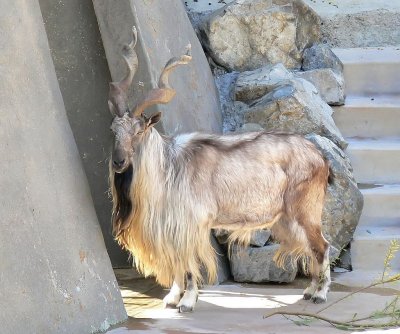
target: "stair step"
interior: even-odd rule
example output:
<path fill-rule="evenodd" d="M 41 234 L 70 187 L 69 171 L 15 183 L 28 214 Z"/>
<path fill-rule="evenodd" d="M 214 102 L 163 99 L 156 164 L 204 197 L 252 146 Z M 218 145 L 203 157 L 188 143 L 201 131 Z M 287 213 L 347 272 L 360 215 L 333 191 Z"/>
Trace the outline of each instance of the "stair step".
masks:
<path fill-rule="evenodd" d="M 400 95 L 371 95 L 365 96 L 347 96 L 345 106 L 334 107 L 334 112 L 333 117 L 336 124 L 345 137 L 371 137 L 375 138 L 382 137 L 400 137 Z"/>
<path fill-rule="evenodd" d="M 368 227 L 358 226 L 354 234 L 351 244 L 352 265 L 355 270 L 383 270 L 386 256 L 392 240 L 396 240 L 400 243 L 400 226 L 378 226 L 380 227 L 372 226 Z M 391 269 L 395 271 L 400 271 L 400 253 L 397 253 L 395 257 L 391 262 Z"/>
<path fill-rule="evenodd" d="M 363 48 L 333 49 L 335 53 L 343 63 L 344 67 L 344 75 L 347 95 L 382 94 L 394 94 L 398 93 L 400 85 L 400 47 L 377 47 L 375 48 Z"/>
<path fill-rule="evenodd" d="M 364 205 L 358 226 L 360 227 L 367 228 L 373 226 L 400 226 L 400 184 L 386 185 L 369 185 L 359 184 L 360 190 L 364 198 Z"/>
<path fill-rule="evenodd" d="M 349 145 L 346 151 L 350 158 L 354 171 L 354 177 L 358 183 L 382 183 L 393 184 L 400 183 L 400 139 L 396 138 L 388 139 L 379 139 L 347 138 Z"/>

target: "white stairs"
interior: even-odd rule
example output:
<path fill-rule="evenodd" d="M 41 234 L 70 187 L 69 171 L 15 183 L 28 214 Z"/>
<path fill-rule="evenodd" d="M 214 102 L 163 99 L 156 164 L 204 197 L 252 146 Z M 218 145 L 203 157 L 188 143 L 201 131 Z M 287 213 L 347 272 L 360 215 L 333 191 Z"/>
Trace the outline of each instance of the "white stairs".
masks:
<path fill-rule="evenodd" d="M 382 271 L 385 257 L 391 240 L 400 240 L 400 48 L 389 47 L 385 48 L 371 48 L 333 49 L 344 65 L 344 72 L 347 96 L 345 105 L 334 108 L 334 120 L 349 144 L 346 151 L 350 158 L 354 169 L 354 176 L 364 197 L 364 208 L 351 245 L 351 254 L 353 269 L 372 272 L 377 271 Z M 400 254 L 391 262 L 393 271 L 400 272 Z"/>

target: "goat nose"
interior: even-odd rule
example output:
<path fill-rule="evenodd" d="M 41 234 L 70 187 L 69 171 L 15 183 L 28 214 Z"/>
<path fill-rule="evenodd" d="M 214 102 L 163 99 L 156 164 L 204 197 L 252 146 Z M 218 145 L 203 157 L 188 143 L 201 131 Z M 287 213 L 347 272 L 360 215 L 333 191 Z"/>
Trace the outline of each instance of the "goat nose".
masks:
<path fill-rule="evenodd" d="M 121 159 L 123 160 L 113 160 L 113 163 L 115 167 L 119 168 L 123 166 L 125 162 L 125 159 Z"/>

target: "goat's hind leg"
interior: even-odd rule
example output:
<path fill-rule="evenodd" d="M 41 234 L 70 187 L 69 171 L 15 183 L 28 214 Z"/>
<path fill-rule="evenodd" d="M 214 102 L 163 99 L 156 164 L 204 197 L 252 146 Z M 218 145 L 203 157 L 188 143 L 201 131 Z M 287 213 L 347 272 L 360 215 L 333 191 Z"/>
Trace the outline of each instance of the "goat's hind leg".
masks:
<path fill-rule="evenodd" d="M 193 311 L 196 303 L 198 299 L 198 290 L 197 283 L 194 281 L 191 273 L 187 273 L 186 276 L 186 290 L 182 298 L 178 304 L 177 306 L 179 309 L 179 313 L 191 312 Z"/>
<path fill-rule="evenodd" d="M 329 244 L 320 233 L 320 239 L 312 241 L 310 240 L 312 252 L 313 252 L 311 260 L 311 271 L 312 281 L 310 286 L 304 290 L 304 299 L 311 299 L 315 303 L 321 303 L 326 302 L 330 284 L 331 283 L 330 274 L 329 251 Z"/>
<path fill-rule="evenodd" d="M 184 291 L 184 279 L 183 275 L 176 275 L 174 279 L 173 284 L 171 288 L 169 293 L 164 297 L 163 302 L 166 307 L 176 307 L 178 304 L 181 298 Z"/>

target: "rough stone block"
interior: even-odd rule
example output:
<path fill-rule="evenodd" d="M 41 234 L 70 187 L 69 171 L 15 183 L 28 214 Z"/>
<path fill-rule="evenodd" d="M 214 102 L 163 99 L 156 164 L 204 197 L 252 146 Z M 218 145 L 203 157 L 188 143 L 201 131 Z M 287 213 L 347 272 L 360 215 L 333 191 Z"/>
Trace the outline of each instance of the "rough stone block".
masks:
<path fill-rule="evenodd" d="M 228 258 L 223 249 L 221 245 L 219 245 L 217 240 L 215 236 L 211 236 L 212 240 L 212 244 L 217 254 L 218 267 L 217 278 L 218 283 L 221 283 L 228 280 L 231 276 L 229 263 Z"/>
<path fill-rule="evenodd" d="M 302 70 L 306 71 L 309 70 L 319 69 L 326 68 L 331 68 L 335 72 L 339 74 L 343 74 L 343 65 L 339 58 L 332 51 L 329 46 L 322 44 L 315 44 L 310 47 L 304 50 L 303 57 Z"/>
<path fill-rule="evenodd" d="M 295 76 L 306 80 L 312 83 L 318 90 L 322 99 L 329 105 L 343 105 L 345 101 L 345 96 L 344 79 L 342 74 L 335 73 L 332 69 L 326 68 L 322 68 L 319 69 L 304 71 L 295 72 Z"/>
<path fill-rule="evenodd" d="M 363 205 L 363 197 L 353 176 L 351 162 L 345 153 L 331 141 L 327 138 L 316 135 L 311 135 L 306 138 L 314 143 L 328 161 L 330 165 L 330 183 L 328 184 L 322 216 L 322 225 L 324 235 L 331 244 L 338 250 L 342 250 L 351 241 L 362 211 Z"/>
<path fill-rule="evenodd" d="M 304 135 L 312 133 L 320 134 L 330 139 L 342 148 L 346 148 L 347 144 L 333 120 L 331 116 L 333 112 L 331 108 L 321 99 L 316 88 L 309 82 L 303 79 L 297 78 L 285 82 L 272 91 L 253 103 L 244 115 L 245 122 L 260 124 L 264 129 L 298 133 Z"/>
<path fill-rule="evenodd" d="M 0 124 L 0 155 L 4 157 L 0 171 L 0 222 L 0 261 L 1 265 L 0 290 L 0 332 L 17 334 L 34 333 L 90 333 L 107 330 L 110 325 L 123 321 L 127 317 L 93 205 L 88 184 L 66 114 L 49 49 L 38 1 L 12 1 L 0 0 L 0 77 L 0 112 L 2 116 Z"/>
<path fill-rule="evenodd" d="M 265 246 L 269 239 L 271 235 L 271 232 L 268 230 L 261 230 L 253 232 L 250 242 L 250 245 L 255 246 L 261 247 Z"/>
<path fill-rule="evenodd" d="M 278 243 L 277 244 L 254 248 L 249 247 L 245 249 L 241 249 L 235 246 L 232 251 L 231 262 L 231 271 L 235 281 L 240 282 L 291 282 L 295 279 L 297 272 L 297 265 L 292 266 L 289 257 L 285 265 L 285 269 L 277 267 L 273 259 L 273 257 L 279 247 Z"/>
<path fill-rule="evenodd" d="M 133 107 L 135 102 L 158 83 L 159 74 L 170 57 L 181 56 L 189 42 L 192 46 L 193 59 L 188 65 L 178 68 L 170 77 L 170 83 L 178 93 L 169 104 L 150 108 L 148 114 L 158 110 L 163 112 L 160 130 L 168 134 L 197 131 L 220 133 L 222 129 L 222 120 L 218 96 L 210 69 L 202 48 L 187 16 L 182 0 L 173 0 L 169 1 L 159 0 L 150 1 L 140 0 L 131 1 L 127 0 L 112 1 L 102 0 L 93 0 L 94 5 L 111 74 L 114 80 L 119 80 L 124 76 L 126 68 L 121 56 L 121 49 L 123 45 L 131 40 L 132 25 L 137 27 L 139 40 L 136 48 L 139 60 L 139 68 L 134 79 L 129 103 Z"/>
<path fill-rule="evenodd" d="M 236 81 L 235 88 L 235 99 L 241 101 L 250 101 L 261 97 L 267 93 L 278 87 L 283 80 L 287 80 L 293 78 L 293 74 L 286 69 L 280 62 L 279 64 L 273 65 L 268 65 L 252 71 L 247 71 L 240 73 Z"/>
<path fill-rule="evenodd" d="M 247 107 L 247 106 L 240 102 L 234 102 L 233 92 L 235 83 L 239 74 L 240 73 L 235 72 L 231 72 L 216 76 L 215 79 L 216 86 L 218 90 L 220 101 L 221 108 L 223 116 L 223 132 L 225 133 L 234 131 L 243 124 L 243 109 Z"/>

